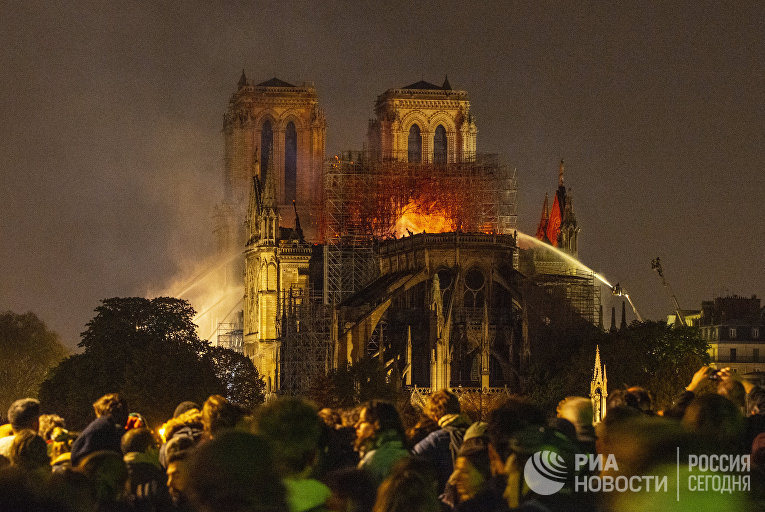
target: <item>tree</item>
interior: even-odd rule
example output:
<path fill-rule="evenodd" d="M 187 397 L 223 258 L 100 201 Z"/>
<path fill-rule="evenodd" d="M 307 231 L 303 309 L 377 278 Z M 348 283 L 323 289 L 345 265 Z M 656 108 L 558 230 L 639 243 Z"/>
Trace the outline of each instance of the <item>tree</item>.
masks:
<path fill-rule="evenodd" d="M 26 397 L 36 397 L 40 386 L 49 370 L 66 356 L 67 351 L 55 333 L 49 330 L 44 323 L 33 313 L 18 314 L 8 311 L 0 314 L 0 352 L 2 356 L 0 364 L 0 416 L 4 416 L 13 401 Z"/>
<path fill-rule="evenodd" d="M 223 394 L 231 401 L 250 409 L 264 401 L 265 384 L 259 375 L 251 359 L 235 351 L 220 347 L 210 347 L 209 356 L 217 377 L 222 384 L 225 391 Z"/>
<path fill-rule="evenodd" d="M 376 359 L 366 357 L 350 366 L 330 371 L 327 375 L 322 375 L 314 379 L 308 391 L 309 397 L 323 407 L 352 407 L 372 399 L 383 399 L 397 402 L 402 396 L 399 383 L 401 379 L 395 376 L 389 378 L 388 373 L 381 363 Z"/>
<path fill-rule="evenodd" d="M 696 327 L 672 327 L 661 321 L 634 322 L 625 328 L 614 332 L 599 331 L 580 339 L 560 341 L 566 345 L 566 355 L 553 360 L 549 358 L 531 365 L 524 375 L 524 393 L 547 409 L 554 408 L 558 401 L 569 395 L 587 396 L 592 375 L 596 346 L 600 348 L 601 360 L 607 366 L 608 392 L 621 387 L 642 386 L 653 393 L 656 410 L 669 405 L 674 397 L 687 385 L 694 372 L 701 366 L 709 363 L 708 344 L 701 337 Z"/>
<path fill-rule="evenodd" d="M 177 404 L 188 399 L 202 403 L 210 394 L 221 394 L 230 398 L 247 400 L 241 405 L 252 406 L 263 396 L 257 393 L 259 378 L 251 362 L 247 365 L 246 358 L 226 349 L 213 347 L 198 337 L 193 320 L 194 310 L 186 300 L 164 297 L 149 299 L 133 297 L 105 299 L 96 310 L 96 316 L 88 323 L 80 344 L 84 351 L 63 361 L 43 384 L 40 395 L 45 409 L 62 414 L 73 427 L 82 428 L 93 416 L 91 404 L 104 393 L 119 392 L 124 396 L 131 410 L 142 413 L 150 423 L 156 424 L 169 418 Z M 239 390 L 239 384 L 247 386 Z"/>
<path fill-rule="evenodd" d="M 641 386 L 651 391 L 658 409 L 669 406 L 672 400 L 689 382 L 694 372 L 711 360 L 708 351 L 709 345 L 700 335 L 698 328 L 692 327 L 672 327 L 662 321 L 656 322 L 634 322 L 627 328 L 608 335 L 601 347 L 601 357 L 606 364 L 610 390 L 622 386 Z"/>

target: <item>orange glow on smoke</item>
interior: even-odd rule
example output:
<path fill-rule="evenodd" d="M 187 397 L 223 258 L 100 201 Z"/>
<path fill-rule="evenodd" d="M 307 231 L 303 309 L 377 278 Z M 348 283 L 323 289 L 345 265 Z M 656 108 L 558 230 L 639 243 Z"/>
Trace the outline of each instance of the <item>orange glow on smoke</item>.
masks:
<path fill-rule="evenodd" d="M 402 214 L 397 220 L 393 229 L 395 236 L 398 237 L 404 236 L 410 233 L 421 233 L 424 231 L 428 233 L 438 233 L 451 232 L 456 230 L 457 226 L 454 220 L 445 209 L 434 204 L 426 205 L 418 204 L 414 200 L 410 200 L 408 204 L 402 209 Z"/>

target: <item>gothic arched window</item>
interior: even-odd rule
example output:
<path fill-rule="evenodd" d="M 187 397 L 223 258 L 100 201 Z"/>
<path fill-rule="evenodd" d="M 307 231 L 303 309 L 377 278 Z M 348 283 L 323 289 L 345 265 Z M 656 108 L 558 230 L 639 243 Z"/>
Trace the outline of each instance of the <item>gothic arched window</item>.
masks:
<path fill-rule="evenodd" d="M 422 163 L 422 140 L 420 128 L 417 124 L 413 124 L 409 130 L 408 141 L 408 162 L 413 163 Z"/>
<path fill-rule="evenodd" d="M 273 131 L 271 122 L 267 119 L 263 124 L 261 132 L 261 159 L 260 171 L 261 173 L 261 181 L 265 184 L 269 164 L 269 160 L 273 147 Z"/>
<path fill-rule="evenodd" d="M 435 131 L 433 149 L 434 147 L 434 152 L 433 163 L 447 163 L 447 137 L 445 128 L 440 124 Z"/>
<path fill-rule="evenodd" d="M 296 200 L 297 178 L 297 135 L 295 126 L 293 122 L 289 122 L 286 127 L 285 132 L 285 159 L 284 170 L 285 198 L 287 202 Z"/>

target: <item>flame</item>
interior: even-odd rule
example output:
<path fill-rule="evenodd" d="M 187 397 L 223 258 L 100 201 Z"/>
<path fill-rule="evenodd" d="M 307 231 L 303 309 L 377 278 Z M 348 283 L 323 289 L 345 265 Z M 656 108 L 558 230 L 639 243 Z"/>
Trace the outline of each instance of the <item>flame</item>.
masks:
<path fill-rule="evenodd" d="M 424 205 L 416 202 L 415 200 L 410 200 L 408 204 L 403 208 L 400 216 L 393 227 L 393 231 L 396 237 L 404 236 L 410 233 L 420 233 L 424 231 L 430 233 L 439 233 L 455 231 L 457 227 L 456 223 L 446 210 L 446 209 L 435 204 Z"/>

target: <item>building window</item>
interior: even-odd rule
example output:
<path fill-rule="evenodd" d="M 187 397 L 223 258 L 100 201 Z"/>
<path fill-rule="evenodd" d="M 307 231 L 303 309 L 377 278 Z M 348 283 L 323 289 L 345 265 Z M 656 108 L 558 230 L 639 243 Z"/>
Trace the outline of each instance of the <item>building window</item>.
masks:
<path fill-rule="evenodd" d="M 267 119 L 262 126 L 261 137 L 261 155 L 260 159 L 261 161 L 260 170 L 262 183 L 265 183 L 267 175 L 269 163 L 273 147 L 273 132 L 271 122 Z"/>
<path fill-rule="evenodd" d="M 732 339 L 736 339 L 736 328 L 734 327 L 730 328 L 729 329 L 729 338 Z"/>
<path fill-rule="evenodd" d="M 759 348 L 755 348 L 754 350 L 753 348 L 753 362 L 757 363 L 758 361 L 759 363 Z"/>
<path fill-rule="evenodd" d="M 284 169 L 285 199 L 288 203 L 296 200 L 297 178 L 297 135 L 294 123 L 290 121 L 285 128 L 285 165 Z"/>
<path fill-rule="evenodd" d="M 433 159 L 434 163 L 441 164 L 447 163 L 447 138 L 445 129 L 441 124 L 435 129 L 434 142 L 434 155 Z"/>
<path fill-rule="evenodd" d="M 409 131 L 408 140 L 408 162 L 413 163 L 422 163 L 422 140 L 420 128 L 417 124 L 413 124 Z"/>
<path fill-rule="evenodd" d="M 752 339 L 758 339 L 759 337 L 759 329 L 758 327 L 754 327 L 753 329 L 752 327 Z"/>
<path fill-rule="evenodd" d="M 728 362 L 736 362 L 737 358 L 737 349 L 733 348 L 732 348 L 730 350 L 730 361 Z"/>

